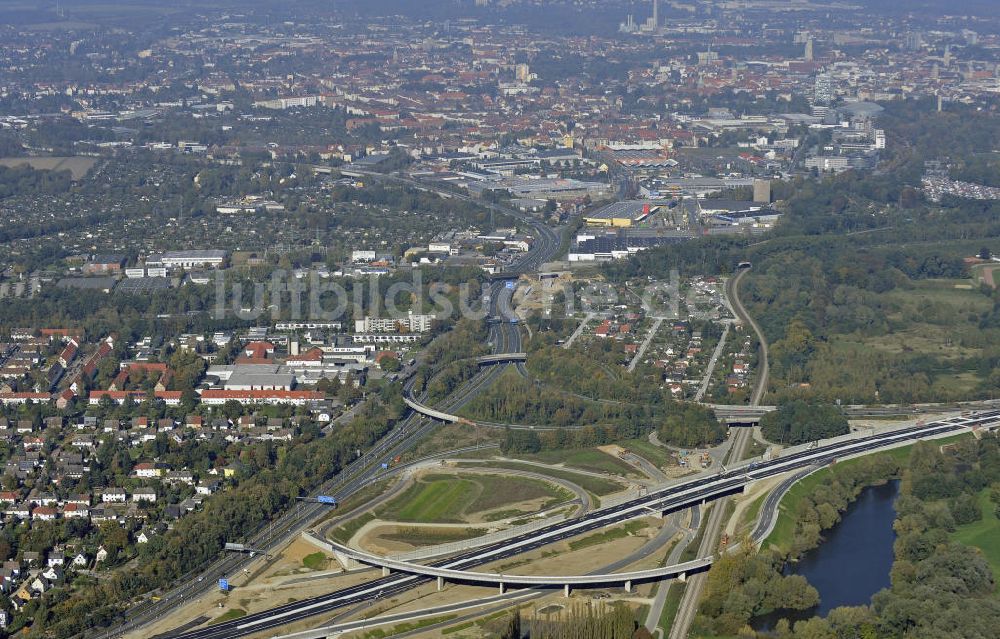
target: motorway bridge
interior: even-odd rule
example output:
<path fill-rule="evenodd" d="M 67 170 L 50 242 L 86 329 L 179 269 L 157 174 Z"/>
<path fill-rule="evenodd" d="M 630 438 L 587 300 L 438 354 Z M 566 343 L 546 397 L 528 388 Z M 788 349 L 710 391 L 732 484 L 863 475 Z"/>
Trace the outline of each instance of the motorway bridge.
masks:
<path fill-rule="evenodd" d="M 740 492 L 751 482 L 820 464 L 829 464 L 841 458 L 865 454 L 923 439 L 968 432 L 972 429 L 1000 427 L 1000 410 L 993 410 L 899 428 L 864 437 L 848 436 L 817 447 L 807 447 L 771 461 L 747 463 L 716 475 L 704 476 L 653 491 L 644 496 L 588 513 L 575 519 L 556 523 L 498 543 L 470 550 L 449 558 L 432 562 L 429 567 L 462 571 L 520 554 L 575 536 L 648 515 L 653 511 L 664 513 L 677 511 L 725 495 Z M 391 574 L 381 578 L 324 595 L 291 603 L 235 620 L 176 635 L 174 639 L 218 639 L 248 636 L 321 614 L 328 614 L 348 606 L 369 602 L 374 598 L 389 598 L 443 575 Z M 561 582 L 553 585 L 565 587 Z"/>
<path fill-rule="evenodd" d="M 708 569 L 712 562 L 712 557 L 701 558 L 680 564 L 632 572 L 579 575 L 516 575 L 497 573 L 487 573 L 445 568 L 394 560 L 359 551 L 337 543 L 329 543 L 330 551 L 340 558 L 352 559 L 360 563 L 381 568 L 385 577 L 394 571 L 437 578 L 438 590 L 442 590 L 446 582 L 497 587 L 502 595 L 508 586 L 537 587 L 562 587 L 567 597 L 574 586 L 592 588 L 612 586 L 620 586 L 631 593 L 633 584 L 659 580 L 665 578 L 677 578 L 684 580 L 688 574 Z"/>

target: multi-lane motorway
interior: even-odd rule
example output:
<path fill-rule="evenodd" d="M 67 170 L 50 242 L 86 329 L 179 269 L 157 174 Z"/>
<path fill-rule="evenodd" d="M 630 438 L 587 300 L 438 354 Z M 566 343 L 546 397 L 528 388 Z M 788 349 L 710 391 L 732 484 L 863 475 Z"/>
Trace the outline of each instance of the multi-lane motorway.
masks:
<path fill-rule="evenodd" d="M 569 522 L 560 523 L 493 546 L 486 546 L 434 564 L 443 567 L 464 570 L 625 520 L 646 515 L 651 510 L 672 511 L 714 497 L 740 491 L 750 481 L 818 463 L 825 463 L 836 457 L 865 452 L 912 439 L 995 422 L 1000 411 L 993 411 L 968 418 L 959 418 L 804 451 L 782 459 L 678 485 L 614 507 L 596 511 Z M 183 639 L 209 639 L 246 636 L 352 605 L 397 594 L 428 580 L 417 575 L 394 575 L 357 586 L 179 635 Z M 521 335 L 511 307 L 512 290 L 506 283 L 521 273 L 530 272 L 554 257 L 560 242 L 555 232 L 540 222 L 504 208 L 503 213 L 517 216 L 533 228 L 536 236 L 534 247 L 491 285 L 489 312 L 491 318 L 489 338 L 494 354 L 522 351 Z M 332 494 L 341 501 L 372 481 L 381 471 L 381 464 L 409 450 L 434 426 L 413 414 L 330 482 L 321 487 L 315 494 Z M 163 597 L 159 604 L 147 604 L 133 611 L 129 624 L 121 630 L 133 630 L 214 587 L 216 577 L 238 573 L 252 561 L 246 556 L 227 556 L 219 560 Z M 295 537 L 322 513 L 325 506 L 305 503 L 261 531 L 247 537 L 248 546 L 277 549 Z M 509 364 L 504 363 L 481 371 L 439 407 L 448 410 L 457 410 L 495 380 Z M 416 184 L 405 178 L 370 175 L 374 178 Z M 447 192 L 448 197 L 467 198 Z M 267 530 L 280 531 L 272 537 Z"/>
<path fill-rule="evenodd" d="M 483 547 L 431 564 L 438 567 L 463 570 L 532 550 L 584 533 L 635 518 L 649 515 L 650 511 L 671 512 L 721 496 L 741 491 L 750 482 L 817 464 L 825 464 L 841 457 L 865 453 L 923 438 L 962 431 L 971 427 L 994 426 L 1000 423 L 1000 411 L 989 411 L 972 415 L 957 417 L 807 449 L 767 462 L 757 462 L 716 475 L 704 477 L 659 490 L 615 506 L 593 511 L 577 519 L 558 523 L 497 544 Z M 370 582 L 248 616 L 241 619 L 182 634 L 178 639 L 216 639 L 247 636 L 310 617 L 374 599 L 391 597 L 427 581 L 426 577 L 411 575 L 391 575 Z"/>
<path fill-rule="evenodd" d="M 359 458 L 344 468 L 341 473 L 315 490 L 310 496 L 331 495 L 342 501 L 375 479 L 382 470 L 381 465 L 411 450 L 434 426 L 417 415 L 411 415 Z M 217 578 L 239 574 L 256 560 L 248 555 L 221 555 L 211 564 L 198 572 L 185 576 L 177 586 L 155 599 L 148 599 L 127 611 L 126 622 L 110 633 L 103 631 L 101 636 L 118 636 L 139 629 L 214 588 Z M 296 537 L 330 507 L 322 504 L 302 503 L 269 524 L 256 531 L 250 531 L 242 542 L 248 547 L 269 551 L 280 548 Z M 537 219 L 495 204 L 484 205 L 521 220 L 532 228 L 535 238 L 530 250 L 510 265 L 505 273 L 513 279 L 521 273 L 531 272 L 553 258 L 559 249 L 560 240 L 556 232 Z M 491 324 L 489 338 L 494 353 L 518 352 L 522 348 L 520 330 L 511 320 L 515 317 L 511 307 L 512 291 L 502 279 L 492 282 L 489 315 L 502 320 Z M 504 363 L 483 370 L 448 399 L 441 408 L 458 410 L 499 377 L 508 364 Z M 442 190 L 432 189 L 407 178 L 388 175 L 370 174 L 369 179 L 392 181 L 436 192 L 440 195 L 471 201 L 468 197 Z"/>

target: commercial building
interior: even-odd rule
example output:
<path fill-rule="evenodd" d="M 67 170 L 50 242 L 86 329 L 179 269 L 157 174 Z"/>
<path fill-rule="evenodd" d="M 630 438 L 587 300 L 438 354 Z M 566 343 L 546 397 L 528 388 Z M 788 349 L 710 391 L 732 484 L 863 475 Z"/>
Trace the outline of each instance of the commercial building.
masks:
<path fill-rule="evenodd" d="M 146 267 L 164 267 L 168 269 L 182 268 L 186 269 L 197 268 L 220 268 L 225 261 L 227 254 L 225 250 L 192 250 L 190 251 L 173 251 L 149 256 L 146 261 Z"/>
<path fill-rule="evenodd" d="M 295 375 L 284 370 L 277 364 L 237 364 L 235 365 L 219 365 L 209 367 L 206 374 L 210 378 L 214 377 L 228 390 L 248 391 L 253 390 L 291 390 L 295 385 Z"/>
<path fill-rule="evenodd" d="M 605 261 L 625 258 L 640 251 L 661 245 L 684 242 L 694 238 L 694 233 L 682 231 L 660 230 L 645 232 L 621 229 L 617 231 L 608 231 L 593 233 L 582 233 L 577 236 L 568 254 L 568 261 L 575 262 Z"/>
<path fill-rule="evenodd" d="M 613 203 L 591 213 L 584 214 L 584 219 L 587 224 L 593 226 L 618 227 L 629 227 L 646 219 L 662 206 L 662 203 L 650 201 L 627 201 Z"/>
<path fill-rule="evenodd" d="M 410 313 L 406 316 L 395 318 L 375 318 L 366 316 L 363 320 L 355 320 L 355 333 L 374 333 L 401 332 L 420 333 L 430 331 L 435 317 L 431 315 L 419 315 Z"/>
<path fill-rule="evenodd" d="M 116 274 L 120 272 L 127 258 L 124 255 L 113 254 L 115 255 L 96 255 L 83 266 L 83 272 L 88 275 L 109 274 Z"/>
<path fill-rule="evenodd" d="M 752 187 L 754 183 L 753 178 L 725 178 L 703 177 L 692 177 L 688 178 L 669 178 L 661 180 L 660 189 L 660 194 L 680 195 L 702 197 L 708 194 L 739 187 Z"/>
<path fill-rule="evenodd" d="M 850 161 L 848 157 L 840 156 L 817 156 L 808 158 L 804 162 L 805 168 L 810 169 L 815 168 L 822 172 L 839 172 L 844 171 L 850 168 Z"/>
<path fill-rule="evenodd" d="M 574 179 L 556 178 L 526 178 L 516 177 L 503 179 L 490 179 L 469 183 L 468 190 L 473 194 L 479 196 L 488 191 L 509 191 L 513 198 L 549 199 L 560 201 L 579 199 L 586 197 L 596 200 L 610 197 L 613 193 L 613 187 L 609 184 L 597 182 L 586 182 Z"/>

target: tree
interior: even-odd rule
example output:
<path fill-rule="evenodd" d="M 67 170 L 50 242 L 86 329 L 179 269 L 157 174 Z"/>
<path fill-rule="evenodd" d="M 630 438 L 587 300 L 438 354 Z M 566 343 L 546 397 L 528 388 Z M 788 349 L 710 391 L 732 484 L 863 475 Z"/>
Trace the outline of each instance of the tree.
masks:
<path fill-rule="evenodd" d="M 385 355 L 379 361 L 379 365 L 385 372 L 398 372 L 402 367 L 398 357 L 394 355 Z"/>
<path fill-rule="evenodd" d="M 761 418 L 760 425 L 764 436 L 770 441 L 793 445 L 841 435 L 849 432 L 849 422 L 837 406 L 810 404 L 799 399 L 779 406 L 778 410 L 767 414 Z"/>
<path fill-rule="evenodd" d="M 234 421 L 243 415 L 244 409 L 243 405 L 239 402 L 235 400 L 227 400 L 222 407 L 222 412 L 229 420 Z"/>

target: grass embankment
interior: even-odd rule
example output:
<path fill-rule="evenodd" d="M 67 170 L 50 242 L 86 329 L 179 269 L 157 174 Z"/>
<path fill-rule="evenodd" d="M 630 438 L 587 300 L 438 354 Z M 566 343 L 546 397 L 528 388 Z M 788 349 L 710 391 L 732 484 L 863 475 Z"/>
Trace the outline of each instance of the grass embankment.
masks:
<path fill-rule="evenodd" d="M 316 552 L 303 557 L 302 562 L 304 567 L 311 570 L 316 571 L 324 570 L 328 567 L 331 560 L 322 552 Z"/>
<path fill-rule="evenodd" d="M 762 507 L 767 497 L 766 492 L 756 498 L 741 514 L 738 522 L 734 530 L 735 537 L 739 538 L 744 534 L 749 534 L 755 527 Z"/>
<path fill-rule="evenodd" d="M 614 479 L 605 479 L 577 473 L 570 469 L 559 469 L 542 467 L 524 463 L 501 461 L 490 461 L 487 466 L 494 468 L 528 471 L 574 483 L 589 492 L 599 496 L 608 495 L 622 490 L 626 487 Z M 485 467 L 486 464 L 469 463 L 467 464 L 459 464 L 460 467 Z"/>
<path fill-rule="evenodd" d="M 392 521 L 400 521 L 434 523 L 460 523 L 462 520 L 460 516 L 475 500 L 481 492 L 481 485 L 473 481 L 452 476 L 430 475 L 423 478 L 409 488 L 404 493 L 387 504 L 379 513 L 380 518 Z"/>
<path fill-rule="evenodd" d="M 569 542 L 570 549 L 574 551 L 593 546 L 600 545 L 619 539 L 626 538 L 647 527 L 647 524 L 643 521 L 631 521 L 619 527 L 614 528 L 579 539 Z"/>
<path fill-rule="evenodd" d="M 346 544 L 354 535 L 359 530 L 365 525 L 376 518 L 375 512 L 367 512 L 330 531 L 329 538 L 341 544 Z"/>
<path fill-rule="evenodd" d="M 515 504 L 544 499 L 543 509 L 574 498 L 569 491 L 536 479 L 499 475 L 481 475 L 462 477 L 456 474 L 436 474 L 423 477 L 401 495 L 388 503 L 378 514 L 381 519 L 417 523 L 464 523 L 470 516 Z M 516 511 L 520 514 L 526 511 Z"/>
<path fill-rule="evenodd" d="M 630 450 L 661 468 L 667 466 L 675 466 L 679 463 L 673 456 L 671 451 L 665 447 L 657 446 L 644 439 L 630 439 L 621 442 L 621 446 Z"/>
<path fill-rule="evenodd" d="M 980 521 L 960 526 L 951 534 L 951 538 L 958 543 L 978 548 L 982 551 L 992 570 L 995 579 L 1000 579 L 1000 521 L 996 514 L 996 506 L 990 499 L 990 489 L 986 488 L 980 493 L 978 498 L 983 515 Z M 996 592 L 1000 597 L 1000 589 Z"/>
<path fill-rule="evenodd" d="M 346 543 L 364 526 L 375 519 L 416 523 L 466 523 L 470 516 L 485 513 L 481 517 L 485 522 L 530 514 L 536 511 L 503 507 L 544 499 L 540 509 L 544 510 L 573 499 L 573 494 L 562 487 L 531 478 L 496 475 L 481 475 L 462 477 L 456 474 L 434 474 L 423 477 L 401 494 L 373 511 L 363 513 L 330 531 L 329 538 L 340 543 Z M 446 534 L 437 529 L 430 531 L 413 528 L 412 534 L 391 536 L 410 542 L 433 543 L 434 539 L 447 537 L 448 542 L 475 536 Z"/>
<path fill-rule="evenodd" d="M 381 539 L 406 543 L 415 546 L 429 546 L 473 539 L 485 535 L 488 530 L 481 528 L 439 528 L 408 527 L 399 528 L 397 532 L 379 535 Z"/>
<path fill-rule="evenodd" d="M 561 464 L 568 467 L 590 472 L 603 473 L 620 476 L 637 476 L 637 471 L 629 464 L 611 455 L 592 448 L 584 448 L 582 449 L 565 449 L 545 451 L 539 453 L 520 455 L 519 459 L 549 464 Z"/>
<path fill-rule="evenodd" d="M 676 616 L 687 585 L 683 583 L 673 583 L 666 597 L 664 606 L 657 626 L 662 629 L 665 635 L 669 634 Z"/>
<path fill-rule="evenodd" d="M 322 517 L 319 521 L 324 522 L 334 518 L 349 515 L 354 511 L 369 504 L 369 503 L 385 493 L 396 480 L 394 479 L 387 479 L 370 485 L 365 487 L 338 504 L 336 508 L 331 508 L 327 514 Z"/>
<path fill-rule="evenodd" d="M 407 623 L 399 624 L 389 629 L 378 628 L 367 632 L 362 635 L 363 639 L 380 639 L 393 636 L 447 622 L 458 616 L 454 614 L 444 616 L 425 619 Z"/>
<path fill-rule="evenodd" d="M 248 614 L 246 610 L 237 608 L 228 611 L 211 621 L 208 625 L 213 625 L 222 623 L 244 617 Z"/>

